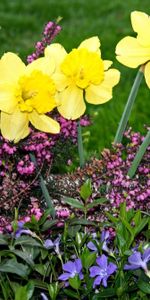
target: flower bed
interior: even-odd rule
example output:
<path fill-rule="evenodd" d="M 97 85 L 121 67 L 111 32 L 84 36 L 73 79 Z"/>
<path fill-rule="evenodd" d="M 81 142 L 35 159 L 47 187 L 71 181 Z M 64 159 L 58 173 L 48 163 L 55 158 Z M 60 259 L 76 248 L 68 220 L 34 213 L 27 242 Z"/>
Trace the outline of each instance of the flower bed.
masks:
<path fill-rule="evenodd" d="M 1 113 L 0 160 L 0 190 L 1 194 L 0 211 L 0 234 L 1 256 L 0 269 L 1 275 L 0 288 L 0 299 L 8 300 L 49 299 L 81 299 L 86 300 L 111 299 L 148 299 L 150 292 L 149 282 L 150 274 L 150 245 L 149 240 L 150 214 L 150 134 L 149 127 L 144 126 L 147 133 L 145 137 L 138 132 L 133 132 L 131 128 L 127 129 L 127 123 L 144 73 L 146 84 L 150 87 L 149 69 L 150 65 L 150 43 L 148 33 L 150 29 L 149 17 L 145 13 L 135 11 L 131 15 L 132 26 L 138 37 L 127 37 L 120 41 L 116 48 L 117 59 L 122 63 L 132 68 L 141 66 L 134 83 L 121 119 L 114 141 L 109 149 L 104 149 L 100 156 L 93 157 L 85 163 L 82 136 L 82 126 L 89 126 L 91 122 L 89 117 L 85 115 L 87 103 L 96 105 L 105 103 L 111 99 L 114 86 L 119 82 L 121 72 L 111 67 L 112 62 L 101 58 L 100 41 L 98 37 L 92 37 L 82 42 L 79 46 L 68 54 L 61 44 L 51 42 L 61 29 L 57 22 L 49 22 L 45 27 L 42 40 L 37 42 L 35 53 L 28 56 L 27 67 L 16 54 L 9 52 L 3 55 L 0 62 L 0 109 Z M 78 162 L 76 152 L 78 147 L 80 167 L 73 168 L 72 163 Z"/>

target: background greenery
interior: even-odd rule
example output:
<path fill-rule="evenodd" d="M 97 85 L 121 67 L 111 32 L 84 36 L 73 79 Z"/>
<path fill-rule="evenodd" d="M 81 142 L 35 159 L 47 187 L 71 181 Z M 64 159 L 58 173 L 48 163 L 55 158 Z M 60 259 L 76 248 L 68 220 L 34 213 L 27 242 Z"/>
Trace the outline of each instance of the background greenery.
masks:
<path fill-rule="evenodd" d="M 136 10 L 140 10 L 150 14 L 149 0 L 128 0 L 124 1 L 118 0 L 109 1 L 105 0 L 94 0 L 90 1 L 84 0 L 61 0 L 57 1 L 53 0 L 28 0 L 24 1 L 20 0 L 0 0 L 0 23 L 1 27 L 0 34 L 0 55 L 7 51 L 12 51 L 17 53 L 25 60 L 27 55 L 33 52 L 35 42 L 41 38 L 41 33 L 45 24 L 50 20 L 54 20 L 59 16 L 63 17 L 61 24 L 63 29 L 55 41 L 61 42 L 68 51 L 77 46 L 84 39 L 97 34 L 101 38 L 102 58 L 107 59 L 114 60 L 114 66 L 118 68 L 122 73 L 120 84 L 114 90 L 114 96 L 112 100 L 104 105 L 100 106 L 90 106 L 89 110 L 93 120 L 93 124 L 89 129 L 84 132 L 84 141 L 88 152 L 95 151 L 100 151 L 103 147 L 108 147 L 113 140 L 118 124 L 123 109 L 135 76 L 137 71 L 121 65 L 115 60 L 115 47 L 120 39 L 127 35 L 134 35 L 130 22 L 130 12 Z M 130 125 L 136 130 L 144 131 L 143 124 L 149 124 L 150 116 L 150 93 L 143 80 L 132 114 L 130 121 Z"/>

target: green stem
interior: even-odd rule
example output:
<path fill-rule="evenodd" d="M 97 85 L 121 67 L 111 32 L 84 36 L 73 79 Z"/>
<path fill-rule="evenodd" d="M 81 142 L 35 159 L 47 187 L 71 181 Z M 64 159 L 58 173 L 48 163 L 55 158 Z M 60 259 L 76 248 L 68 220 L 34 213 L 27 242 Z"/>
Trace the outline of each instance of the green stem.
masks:
<path fill-rule="evenodd" d="M 83 167 L 85 162 L 84 159 L 84 151 L 83 146 L 82 133 L 81 129 L 80 120 L 78 121 L 77 130 L 77 135 L 78 149 L 79 157 L 80 165 L 81 169 Z"/>
<path fill-rule="evenodd" d="M 130 168 L 128 172 L 128 175 L 131 179 L 134 176 L 137 169 L 145 153 L 147 148 L 150 144 L 150 130 L 149 130 L 144 140 L 138 150 Z"/>
<path fill-rule="evenodd" d="M 142 79 L 143 78 L 143 74 L 142 69 L 139 69 L 138 73 L 137 74 L 133 85 L 130 93 L 124 110 L 118 127 L 116 135 L 114 141 L 114 143 L 121 143 L 123 135 L 127 125 L 127 123 L 129 119 L 134 102 L 137 95 L 138 90 Z"/>
<path fill-rule="evenodd" d="M 40 181 L 40 183 L 39 183 L 44 197 L 47 205 L 47 207 L 51 209 L 51 212 L 50 213 L 53 219 L 55 218 L 55 210 L 53 205 L 52 200 L 50 196 L 46 186 L 43 178 L 41 174 L 39 175 Z M 30 153 L 30 157 L 32 161 L 37 167 L 37 164 L 36 159 L 34 154 Z"/>

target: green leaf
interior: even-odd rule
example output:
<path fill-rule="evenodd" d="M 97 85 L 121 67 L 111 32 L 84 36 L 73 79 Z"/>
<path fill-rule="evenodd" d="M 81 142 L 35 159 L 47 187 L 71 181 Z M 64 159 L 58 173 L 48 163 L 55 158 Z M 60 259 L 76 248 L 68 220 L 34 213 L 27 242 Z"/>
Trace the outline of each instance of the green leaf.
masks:
<path fill-rule="evenodd" d="M 9 273 L 17 274 L 18 275 L 22 277 L 26 277 L 28 275 L 30 271 L 29 267 L 23 264 L 19 263 L 14 259 L 10 259 L 6 261 L 5 261 L 0 264 L 0 272 Z"/>
<path fill-rule="evenodd" d="M 120 217 L 120 219 L 124 225 L 128 230 L 132 237 L 134 237 L 134 229 L 135 228 L 131 227 L 131 225 L 126 221 L 127 220 L 122 217 Z"/>
<path fill-rule="evenodd" d="M 40 242 L 35 239 L 31 238 L 33 237 L 27 236 L 22 236 L 18 238 L 17 238 L 14 244 L 15 246 L 18 245 L 25 245 L 33 247 L 43 247 L 43 246 Z"/>
<path fill-rule="evenodd" d="M 54 282 L 56 283 L 53 283 L 49 285 L 48 284 L 48 288 L 49 294 L 52 300 L 55 300 L 58 294 L 60 289 L 59 286 L 58 282 Z"/>
<path fill-rule="evenodd" d="M 15 291 L 15 300 L 30 300 L 33 294 L 34 290 L 34 285 L 32 281 L 28 282 L 28 284 L 24 286 L 18 286 Z"/>
<path fill-rule="evenodd" d="M 125 202 L 121 203 L 120 207 L 120 211 L 119 216 L 124 219 L 127 219 L 127 213 L 126 206 L 126 202 L 124 201 Z"/>
<path fill-rule="evenodd" d="M 80 195 L 83 200 L 87 200 L 91 195 L 92 193 L 92 189 L 91 180 L 89 179 L 87 179 L 85 183 L 81 186 L 80 191 Z"/>
<path fill-rule="evenodd" d="M 141 221 L 141 212 L 139 209 L 135 214 L 133 220 L 135 224 L 135 227 L 138 226 Z"/>
<path fill-rule="evenodd" d="M 79 300 L 79 298 L 76 292 L 73 291 L 69 289 L 64 289 L 65 294 L 68 296 L 72 297 L 74 299 L 78 299 Z M 67 299 L 69 300 L 69 298 Z"/>
<path fill-rule="evenodd" d="M 150 217 L 144 217 L 139 224 L 135 227 L 134 226 L 134 231 L 135 235 L 136 235 L 142 231 L 144 227 L 148 224 L 149 218 Z"/>
<path fill-rule="evenodd" d="M 0 234 L 0 245 L 8 245 L 8 240 L 7 242 L 6 236 L 5 236 L 2 234 Z"/>
<path fill-rule="evenodd" d="M 58 221 L 56 220 L 47 220 L 42 226 L 41 230 L 42 232 L 47 230 L 51 228 L 52 226 L 56 225 Z"/>
<path fill-rule="evenodd" d="M 32 280 L 30 280 L 26 286 L 26 288 L 28 300 L 30 300 L 33 295 L 34 289 L 35 288 L 34 284 Z"/>
<path fill-rule="evenodd" d="M 1 273 L 0 277 L 0 281 L 1 293 L 3 295 L 4 299 L 0 298 L 2 300 L 7 300 L 13 298 L 12 294 L 12 290 L 8 281 L 4 275 L 3 277 Z M 12 287 L 12 282 L 11 285 Z"/>
<path fill-rule="evenodd" d="M 81 258 L 83 267 L 87 270 L 88 270 L 91 265 L 95 262 L 96 258 L 96 253 L 94 253 L 96 252 L 92 253 L 86 248 L 84 252 L 83 253 Z"/>
<path fill-rule="evenodd" d="M 105 212 L 105 213 L 108 218 L 112 223 L 117 224 L 119 220 L 117 219 L 119 218 L 114 217 L 114 216 L 107 212 Z"/>
<path fill-rule="evenodd" d="M 43 264 L 36 264 L 34 269 L 41 275 L 43 276 L 45 273 L 45 268 Z"/>
<path fill-rule="evenodd" d="M 87 209 L 89 209 L 101 204 L 106 202 L 109 201 L 105 198 L 99 198 L 101 199 L 97 199 L 95 200 L 91 203 L 87 205 Z"/>
<path fill-rule="evenodd" d="M 42 216 L 39 220 L 38 222 L 39 226 L 44 225 L 42 224 L 46 221 L 47 217 L 49 217 L 51 214 L 51 208 L 47 209 L 46 210 Z"/>
<path fill-rule="evenodd" d="M 76 224 L 77 226 L 77 224 L 84 225 L 91 225 L 96 226 L 96 224 L 94 222 L 86 220 L 87 219 L 79 219 L 73 218 L 75 219 L 70 220 L 70 224 L 72 225 Z"/>
<path fill-rule="evenodd" d="M 81 284 L 81 281 L 78 275 L 74 275 L 76 276 L 72 278 L 69 278 L 69 283 L 71 287 L 77 290 L 78 290 Z"/>
<path fill-rule="evenodd" d="M 63 197 L 63 201 L 69 205 L 73 207 L 78 208 L 82 210 L 84 210 L 84 205 L 78 200 L 73 198 Z"/>
<path fill-rule="evenodd" d="M 13 250 L 15 251 L 11 251 L 11 252 L 25 261 L 29 266 L 33 267 L 34 266 L 34 262 L 30 256 L 29 257 L 28 253 L 18 250 Z"/>
<path fill-rule="evenodd" d="M 40 289 L 44 289 L 47 290 L 47 283 L 37 279 L 33 279 L 32 282 L 34 285 L 36 287 Z"/>
<path fill-rule="evenodd" d="M 112 297 L 116 296 L 116 292 L 115 289 L 112 288 L 108 288 L 98 294 L 93 296 L 92 300 L 98 300 L 103 298 L 106 299 L 106 297 Z"/>
<path fill-rule="evenodd" d="M 75 237 L 76 233 L 78 233 L 80 231 L 81 227 L 81 225 L 77 225 L 73 226 L 68 226 L 68 231 L 67 229 L 69 237 Z"/>
<path fill-rule="evenodd" d="M 142 291 L 146 294 L 150 294 L 150 284 L 147 282 L 143 281 L 139 281 L 137 284 L 141 291 Z"/>
<path fill-rule="evenodd" d="M 26 292 L 26 287 L 20 286 L 16 289 L 15 296 L 15 300 L 21 300 L 19 299 L 24 300 L 28 300 L 27 291 Z"/>

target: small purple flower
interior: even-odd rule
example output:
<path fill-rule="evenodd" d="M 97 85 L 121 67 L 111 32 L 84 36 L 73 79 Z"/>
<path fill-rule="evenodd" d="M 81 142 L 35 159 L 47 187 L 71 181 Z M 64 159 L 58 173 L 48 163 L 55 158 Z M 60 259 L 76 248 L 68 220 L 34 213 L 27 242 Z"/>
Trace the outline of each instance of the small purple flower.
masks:
<path fill-rule="evenodd" d="M 20 221 L 18 221 L 18 228 L 15 233 L 15 237 L 18 238 L 22 235 L 20 234 L 26 234 L 33 235 L 32 231 L 31 231 L 28 229 L 24 228 L 24 222 Z"/>
<path fill-rule="evenodd" d="M 97 252 L 98 250 L 95 244 L 91 241 L 89 243 L 88 241 L 87 247 L 91 250 Z M 97 240 L 94 241 L 97 242 Z"/>
<path fill-rule="evenodd" d="M 93 288 L 95 288 L 96 285 L 100 285 L 101 282 L 101 280 L 104 287 L 107 287 L 107 281 L 110 275 L 114 273 L 116 271 L 117 267 L 116 265 L 110 262 L 108 265 L 108 259 L 105 255 L 101 255 L 103 256 L 97 258 L 96 261 L 98 265 L 99 266 L 94 266 L 90 268 L 90 277 L 94 278 L 95 277 L 96 277 L 93 284 Z"/>
<path fill-rule="evenodd" d="M 47 297 L 44 293 L 41 293 L 42 300 L 49 300 Z"/>
<path fill-rule="evenodd" d="M 45 240 L 44 245 L 44 246 L 46 249 L 50 249 L 54 248 L 55 252 L 58 254 L 60 254 L 59 243 L 60 245 L 60 237 L 59 237 L 55 239 L 54 242 L 50 239 Z"/>
<path fill-rule="evenodd" d="M 82 266 L 81 259 L 77 259 L 73 262 L 74 261 L 68 261 L 67 263 L 63 264 L 63 271 L 65 271 L 65 273 L 64 273 L 57 278 L 60 280 L 65 281 L 76 276 L 77 275 L 79 275 L 79 278 L 82 279 L 83 279 L 83 275 L 81 269 L 82 271 Z"/>
<path fill-rule="evenodd" d="M 101 236 L 102 250 L 103 250 L 107 252 L 109 252 L 109 248 L 107 246 L 107 240 L 109 239 L 110 235 L 109 231 L 107 230 L 103 230 L 101 234 Z M 88 241 L 87 247 L 91 250 L 97 252 L 98 250 L 95 244 L 91 241 L 89 243 Z M 97 239 L 93 240 L 97 243 L 96 244 L 98 243 Z"/>
<path fill-rule="evenodd" d="M 148 272 L 147 265 L 147 264 L 150 260 L 150 248 L 147 248 L 142 255 L 140 252 L 136 251 L 130 256 L 129 255 L 128 260 L 129 264 L 126 264 L 124 267 L 125 270 L 135 270 L 141 268 L 147 273 Z"/>
<path fill-rule="evenodd" d="M 109 248 L 107 246 L 107 241 L 110 237 L 110 233 L 109 230 L 103 230 L 101 234 L 101 242 L 103 243 L 102 248 L 104 251 L 109 252 L 110 252 Z"/>

